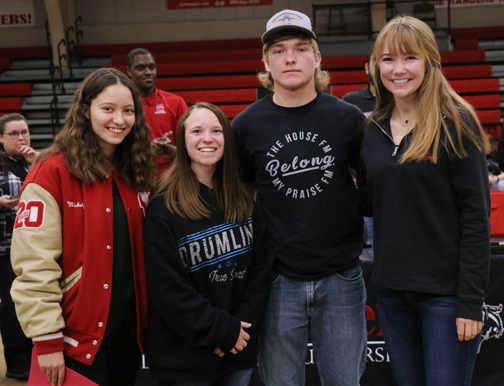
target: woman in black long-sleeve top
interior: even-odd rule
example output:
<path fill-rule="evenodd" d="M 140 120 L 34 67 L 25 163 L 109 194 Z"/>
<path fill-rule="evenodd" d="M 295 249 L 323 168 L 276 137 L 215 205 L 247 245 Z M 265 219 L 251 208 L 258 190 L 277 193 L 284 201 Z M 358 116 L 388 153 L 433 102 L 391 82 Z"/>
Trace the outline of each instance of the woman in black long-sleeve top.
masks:
<path fill-rule="evenodd" d="M 489 256 L 489 191 L 484 150 L 485 137 L 473 108 L 454 92 L 442 74 L 440 57 L 432 30 L 424 23 L 412 17 L 397 17 L 388 23 L 378 36 L 371 58 L 373 75 L 377 85 L 377 105 L 365 129 L 361 153 L 362 165 L 358 183 L 368 209 L 372 206 L 375 227 L 374 244 L 375 258 L 373 280 L 379 287 L 379 316 L 395 376 L 400 385 L 417 386 L 433 385 L 454 386 L 470 385 L 482 323 L 482 306 L 488 278 Z"/>

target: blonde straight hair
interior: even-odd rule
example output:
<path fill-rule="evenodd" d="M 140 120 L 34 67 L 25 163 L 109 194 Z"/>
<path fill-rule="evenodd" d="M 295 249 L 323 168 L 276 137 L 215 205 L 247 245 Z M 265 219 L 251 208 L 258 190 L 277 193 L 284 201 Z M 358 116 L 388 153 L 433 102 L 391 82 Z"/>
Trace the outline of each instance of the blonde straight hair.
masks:
<path fill-rule="evenodd" d="M 401 50 L 401 54 L 411 54 L 420 56 L 425 59 L 425 74 L 424 79 L 418 90 L 418 97 L 416 111 L 416 124 L 407 148 L 402 157 L 401 162 L 410 162 L 421 161 L 427 156 L 432 156 L 432 162 L 437 163 L 441 137 L 450 157 L 463 158 L 467 157 L 467 153 L 463 145 L 463 138 L 466 138 L 482 151 L 487 141 L 474 108 L 457 94 L 451 87 L 442 73 L 441 68 L 441 59 L 434 35 L 430 27 L 422 21 L 410 16 L 397 16 L 388 23 L 380 32 L 374 45 L 370 63 L 370 70 L 376 86 L 376 108 L 371 117 L 377 119 L 390 118 L 395 107 L 395 102 L 392 93 L 386 89 L 381 80 L 379 64 L 386 47 L 391 55 L 398 55 L 397 49 Z M 456 131 L 456 139 L 451 136 L 444 118 L 453 121 Z M 470 116 L 475 121 L 479 132 L 479 136 L 470 128 L 466 120 Z"/>

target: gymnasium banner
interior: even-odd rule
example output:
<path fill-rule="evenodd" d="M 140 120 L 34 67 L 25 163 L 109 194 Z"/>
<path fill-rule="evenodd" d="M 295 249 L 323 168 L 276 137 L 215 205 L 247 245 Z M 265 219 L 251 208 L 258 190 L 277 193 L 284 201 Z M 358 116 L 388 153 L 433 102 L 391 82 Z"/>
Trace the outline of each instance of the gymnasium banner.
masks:
<path fill-rule="evenodd" d="M 33 0 L 0 0 L 0 27 L 6 28 L 17 27 L 23 27 L 34 26 L 34 17 Z"/>
<path fill-rule="evenodd" d="M 167 9 L 182 9 L 205 8 L 217 8 L 226 7 L 249 6 L 253 6 L 272 5 L 273 0 L 209 0 L 205 1 L 191 0 L 187 1 L 177 0 L 167 0 Z"/>
<path fill-rule="evenodd" d="M 472 6 L 498 5 L 504 5 L 504 0 L 451 0 L 451 8 L 467 7 Z M 448 0 L 438 0 L 434 1 L 427 1 L 430 3 L 436 8 L 447 8 Z"/>

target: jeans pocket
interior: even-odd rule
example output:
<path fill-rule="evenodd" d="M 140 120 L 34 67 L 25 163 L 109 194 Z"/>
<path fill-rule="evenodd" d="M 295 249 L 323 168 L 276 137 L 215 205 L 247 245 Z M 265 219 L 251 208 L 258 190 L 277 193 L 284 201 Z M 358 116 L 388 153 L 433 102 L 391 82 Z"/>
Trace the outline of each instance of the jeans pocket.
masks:
<path fill-rule="evenodd" d="M 272 272 L 271 274 L 270 281 L 271 279 L 271 284 L 273 284 L 279 281 L 280 275 L 281 277 L 280 273 Z"/>
<path fill-rule="evenodd" d="M 357 281 L 361 279 L 363 275 L 362 269 L 361 269 L 360 265 L 357 265 L 352 267 L 341 272 L 336 273 L 335 275 L 339 278 L 343 280 L 348 282 L 352 282 Z"/>

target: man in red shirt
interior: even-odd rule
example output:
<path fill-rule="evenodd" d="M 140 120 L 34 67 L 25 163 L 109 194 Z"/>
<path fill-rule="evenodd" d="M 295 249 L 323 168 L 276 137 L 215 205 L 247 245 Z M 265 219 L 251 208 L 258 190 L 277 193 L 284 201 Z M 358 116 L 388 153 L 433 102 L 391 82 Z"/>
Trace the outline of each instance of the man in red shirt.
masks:
<path fill-rule="evenodd" d="M 174 153 L 178 123 L 181 117 L 187 109 L 187 105 L 181 97 L 159 89 L 155 86 L 156 78 L 156 64 L 153 55 L 148 51 L 140 47 L 129 52 L 127 56 L 127 69 L 128 75 L 137 88 L 143 101 L 145 117 L 147 122 L 151 129 L 151 135 L 153 139 L 153 145 L 156 149 L 159 155 L 157 159 L 158 173 L 160 173 L 168 167 L 170 163 L 169 157 Z"/>

